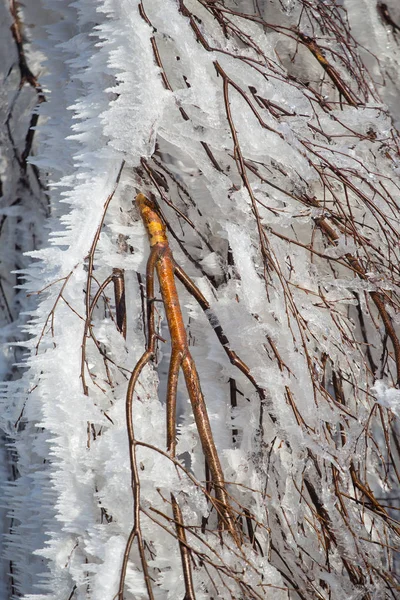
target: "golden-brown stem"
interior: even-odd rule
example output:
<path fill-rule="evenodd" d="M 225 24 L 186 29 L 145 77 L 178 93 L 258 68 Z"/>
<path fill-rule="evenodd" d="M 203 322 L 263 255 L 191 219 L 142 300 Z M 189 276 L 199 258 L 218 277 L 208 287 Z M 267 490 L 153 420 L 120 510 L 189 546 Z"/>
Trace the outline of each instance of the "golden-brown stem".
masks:
<path fill-rule="evenodd" d="M 195 364 L 189 350 L 188 342 L 175 281 L 176 264 L 169 246 L 165 225 L 156 211 L 154 203 L 140 193 L 137 197 L 137 204 L 147 231 L 152 251 L 156 256 L 155 264 L 165 310 L 172 343 L 172 363 L 170 368 L 168 385 L 170 405 L 167 410 L 168 417 L 167 429 L 168 447 L 175 447 L 175 413 L 176 391 L 179 367 L 182 367 L 183 373 L 203 451 L 209 467 L 216 495 L 221 526 L 230 531 L 236 540 L 237 533 L 232 509 L 226 491 L 222 469 L 212 433 L 207 410 Z"/>
<path fill-rule="evenodd" d="M 171 356 L 169 371 L 167 393 L 167 448 L 173 457 L 175 457 L 176 451 L 176 399 L 179 374 L 179 370 L 182 360 L 182 352 L 173 350 Z"/>

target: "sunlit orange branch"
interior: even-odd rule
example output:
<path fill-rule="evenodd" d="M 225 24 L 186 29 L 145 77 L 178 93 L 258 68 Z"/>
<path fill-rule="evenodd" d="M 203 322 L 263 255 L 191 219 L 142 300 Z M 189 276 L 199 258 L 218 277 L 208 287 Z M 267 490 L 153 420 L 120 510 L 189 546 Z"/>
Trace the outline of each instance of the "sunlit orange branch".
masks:
<path fill-rule="evenodd" d="M 230 532 L 237 544 L 241 538 L 225 486 L 223 473 L 213 436 L 197 370 L 189 349 L 187 337 L 175 282 L 175 274 L 179 275 L 187 287 L 189 279 L 176 265 L 168 242 L 165 226 L 155 209 L 155 204 L 140 193 L 137 197 L 137 205 L 147 231 L 151 249 L 146 271 L 147 317 L 147 348 L 135 367 L 128 386 L 126 402 L 126 416 L 130 449 L 131 483 L 134 501 L 134 523 L 125 550 L 118 595 L 118 600 L 123 600 L 124 585 L 130 552 L 133 542 L 137 539 L 148 595 L 153 598 L 140 524 L 140 486 L 136 455 L 136 442 L 133 425 L 133 396 L 136 383 L 142 370 L 155 356 L 157 335 L 155 331 L 154 306 L 154 271 L 157 273 L 172 343 L 171 359 L 168 378 L 167 397 L 167 450 L 173 459 L 176 454 L 176 398 L 180 367 L 183 373 L 202 447 L 211 476 L 216 499 L 215 506 L 217 510 L 220 527 Z M 195 600 L 194 588 L 192 579 L 190 551 L 187 542 L 182 513 L 175 496 L 171 493 L 171 501 L 179 544 L 186 591 L 185 600 Z M 243 364 L 241 370 L 249 376 L 249 369 Z M 205 300 L 192 283 L 195 293 Z"/>
<path fill-rule="evenodd" d="M 167 417 L 167 446 L 171 452 L 175 453 L 176 423 L 176 392 L 179 368 L 182 368 L 204 454 L 208 464 L 220 510 L 221 526 L 227 529 L 236 537 L 236 529 L 232 512 L 225 487 L 223 473 L 210 425 L 207 409 L 202 392 L 196 367 L 188 346 L 187 337 L 175 282 L 176 265 L 168 242 L 165 226 L 155 209 L 154 204 L 140 193 L 137 198 L 137 204 L 148 234 L 151 250 L 149 261 L 153 264 L 157 274 L 159 282 L 172 342 L 172 356 L 168 380 Z"/>

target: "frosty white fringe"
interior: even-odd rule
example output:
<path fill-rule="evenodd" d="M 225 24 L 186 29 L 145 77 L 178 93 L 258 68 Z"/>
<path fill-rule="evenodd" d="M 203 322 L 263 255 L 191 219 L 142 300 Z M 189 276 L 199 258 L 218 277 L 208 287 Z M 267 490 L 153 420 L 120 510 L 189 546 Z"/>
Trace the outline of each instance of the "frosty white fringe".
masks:
<path fill-rule="evenodd" d="M 180 292 L 192 353 L 196 362 L 227 487 L 244 543 L 237 545 L 227 531 L 220 531 L 196 428 L 183 386 L 179 394 L 177 463 L 166 452 L 165 392 L 170 343 L 159 341 L 156 361 L 146 366 L 135 390 L 133 409 L 140 478 L 140 517 L 151 590 L 146 589 L 137 544 L 133 545 L 123 594 L 118 598 L 207 598 L 380 599 L 393 597 L 399 588 L 393 554 L 400 536 L 393 491 L 399 483 L 397 400 L 400 377 L 399 308 L 399 137 L 382 97 L 391 104 L 397 88 L 384 82 L 399 55 L 391 28 L 371 0 L 350 3 L 351 24 L 360 10 L 368 12 L 371 46 L 361 48 L 352 36 L 343 4 L 313 0 L 234 2 L 195 0 L 86 0 L 37 2 L 46 28 L 39 45 L 47 58 L 41 148 L 36 166 L 49 173 L 51 189 L 51 244 L 29 255 L 41 261 L 28 269 L 25 289 L 41 299 L 29 325 L 27 371 L 9 387 L 3 405 L 2 428 L 14 438 L 20 478 L 6 491 L 14 522 L 6 554 L 13 565 L 13 597 L 102 600 L 117 597 L 124 548 L 133 522 L 125 406 L 126 382 L 145 345 L 145 263 L 149 252 L 145 233 L 132 201 L 139 190 L 152 197 L 165 221 L 174 255 L 211 304 L 211 319 L 182 286 Z M 172 491 L 182 511 L 191 558 L 194 597 L 185 588 L 171 505 Z M 127 334 L 119 332 L 111 277 L 115 268 L 124 272 Z M 218 326 L 250 371 L 249 377 L 228 360 Z M 158 334 L 167 337 L 163 307 L 156 302 Z M 384 39 L 390 50 L 377 60 L 377 44 Z"/>

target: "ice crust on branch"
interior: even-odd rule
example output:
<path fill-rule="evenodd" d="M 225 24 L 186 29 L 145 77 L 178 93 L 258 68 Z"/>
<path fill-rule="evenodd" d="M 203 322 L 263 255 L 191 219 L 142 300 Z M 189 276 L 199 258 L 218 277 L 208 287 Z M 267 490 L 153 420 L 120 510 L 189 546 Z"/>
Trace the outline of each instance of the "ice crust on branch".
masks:
<path fill-rule="evenodd" d="M 158 340 L 156 358 L 144 367 L 132 398 L 140 490 L 140 527 L 144 545 L 144 560 L 136 539 L 132 544 L 123 593 L 125 599 L 163 598 L 192 598 L 185 587 L 171 492 L 180 508 L 187 538 L 195 598 L 327 599 L 392 599 L 399 588 L 395 553 L 399 540 L 396 493 L 399 484 L 398 403 L 400 373 L 399 310 L 399 140 L 394 102 L 398 90 L 390 77 L 399 54 L 394 34 L 372 1 L 322 2 L 311 0 L 240 2 L 195 0 L 35 0 L 40 22 L 33 39 L 46 58 L 40 81 L 47 98 L 41 106 L 40 149 L 32 161 L 48 177 L 50 192 L 50 241 L 44 249 L 32 248 L 23 289 L 40 299 L 26 328 L 28 353 L 21 379 L 10 383 L 2 400 L 2 429 L 13 439 L 20 477 L 6 488 L 8 508 L 14 520 L 5 555 L 13 562 L 13 596 L 32 600 L 117 598 L 124 552 L 134 517 L 125 408 L 127 382 L 146 345 L 145 286 L 148 241 L 133 200 L 140 191 L 156 202 L 166 224 L 173 254 L 211 305 L 205 309 L 178 283 L 187 330 L 241 542 L 218 528 L 217 512 L 197 430 L 184 385 L 179 385 L 176 460 L 167 453 L 165 403 L 170 346 L 163 305 L 155 301 Z M 119 326 L 113 280 L 115 269 L 124 272 L 127 339 Z M 246 363 L 249 373 L 228 359 L 227 348 Z M 356 24 L 358 14 L 368 14 L 366 35 Z M 386 52 L 376 58 L 384 38 Z"/>

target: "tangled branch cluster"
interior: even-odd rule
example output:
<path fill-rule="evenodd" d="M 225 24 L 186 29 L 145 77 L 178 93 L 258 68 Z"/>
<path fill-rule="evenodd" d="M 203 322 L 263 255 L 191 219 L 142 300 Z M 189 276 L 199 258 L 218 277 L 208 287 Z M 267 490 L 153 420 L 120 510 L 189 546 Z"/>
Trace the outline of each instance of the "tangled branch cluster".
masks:
<path fill-rule="evenodd" d="M 55 547 L 61 538 L 72 547 L 63 565 L 48 551 L 55 573 L 72 597 L 162 598 L 340 599 L 344 596 L 366 600 L 396 598 L 399 588 L 396 559 L 400 535 L 398 487 L 400 482 L 399 406 L 400 364 L 399 313 L 399 135 L 381 98 L 385 90 L 386 64 L 354 38 L 343 3 L 318 1 L 141 0 L 126 13 L 115 5 L 101 7 L 107 18 L 96 26 L 102 52 L 109 52 L 108 69 L 115 68 L 117 37 L 107 42 L 113 20 L 120 26 L 121 39 L 131 27 L 137 81 L 123 65 L 107 98 L 111 108 L 101 122 L 107 178 L 97 185 L 96 217 L 79 238 L 91 247 L 86 257 L 71 253 L 56 282 L 51 272 L 40 295 L 46 295 L 32 347 L 37 360 L 52 351 L 59 362 L 68 336 L 71 362 L 65 381 L 74 373 L 70 396 L 81 410 L 86 435 L 75 440 L 83 467 L 78 476 L 61 448 L 54 463 L 82 484 L 93 514 L 71 516 L 71 497 L 62 484 L 58 509 L 65 528 L 49 533 Z M 62 449 L 61 411 L 45 403 L 44 422 Z M 397 27 L 386 5 L 373 6 L 375 18 L 392 43 Z M 66 216 L 67 238 L 71 248 L 78 219 Z M 40 372 L 33 396 L 48 385 Z M 93 31 L 94 16 L 83 19 L 85 31 Z M 178 383 L 182 366 L 187 392 Z M 81 334 L 76 344 L 69 334 L 72 329 Z M 75 133 L 85 142 L 85 125 Z M 138 208 L 131 203 L 139 193 Z"/>

